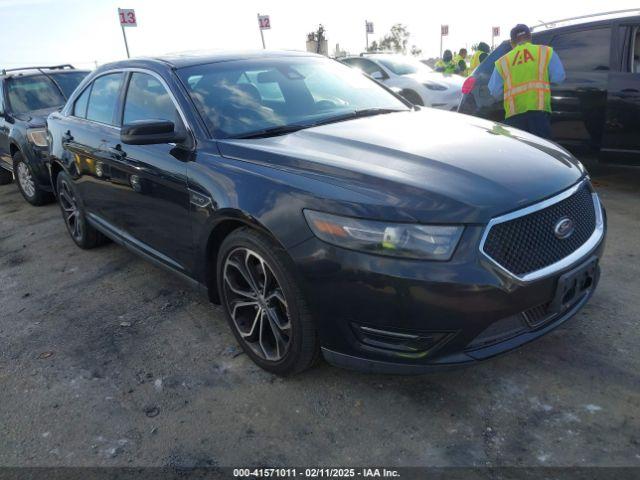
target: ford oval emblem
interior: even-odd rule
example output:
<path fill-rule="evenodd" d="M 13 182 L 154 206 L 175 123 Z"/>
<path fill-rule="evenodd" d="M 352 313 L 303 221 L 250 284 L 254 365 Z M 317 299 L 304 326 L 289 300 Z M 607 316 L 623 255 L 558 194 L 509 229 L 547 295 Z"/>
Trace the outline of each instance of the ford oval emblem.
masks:
<path fill-rule="evenodd" d="M 574 221 L 567 217 L 563 217 L 557 221 L 554 227 L 554 233 L 557 238 L 562 240 L 567 238 L 571 236 L 575 230 L 575 226 Z"/>

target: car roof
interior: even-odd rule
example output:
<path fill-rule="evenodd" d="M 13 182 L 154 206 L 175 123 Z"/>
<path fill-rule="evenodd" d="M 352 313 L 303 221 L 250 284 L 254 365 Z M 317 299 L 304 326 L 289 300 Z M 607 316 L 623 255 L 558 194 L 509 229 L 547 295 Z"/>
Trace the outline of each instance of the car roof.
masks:
<path fill-rule="evenodd" d="M 242 51 L 191 51 L 174 53 L 151 57 L 142 57 L 123 60 L 102 65 L 100 69 L 106 69 L 121 68 L 135 66 L 158 66 L 162 65 L 177 69 L 197 65 L 229 61 L 271 58 L 298 57 L 312 57 L 327 58 L 320 55 L 308 52 L 289 50 L 244 50 Z"/>
<path fill-rule="evenodd" d="M 577 29 L 582 30 L 607 26 L 624 21 L 636 21 L 640 20 L 640 9 L 636 9 L 637 13 L 632 15 L 628 13 L 623 15 L 617 14 L 619 12 L 607 13 L 566 19 L 549 22 L 532 27 L 532 33 L 534 36 L 546 33 L 552 33 L 570 29 Z M 604 18 L 589 20 L 589 18 L 598 17 L 605 17 Z"/>

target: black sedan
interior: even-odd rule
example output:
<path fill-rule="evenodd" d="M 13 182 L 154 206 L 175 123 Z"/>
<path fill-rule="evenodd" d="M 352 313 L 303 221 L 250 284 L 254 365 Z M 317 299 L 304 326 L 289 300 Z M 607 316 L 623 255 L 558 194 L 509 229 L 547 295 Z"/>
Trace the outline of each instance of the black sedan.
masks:
<path fill-rule="evenodd" d="M 448 112 L 416 108 L 356 70 L 316 55 L 288 52 L 260 52 L 131 60 L 104 65 L 91 74 L 75 92 L 62 111 L 48 117 L 51 146 L 50 172 L 68 230 L 78 247 L 92 248 L 111 238 L 207 290 L 211 300 L 222 304 L 238 342 L 258 365 L 279 375 L 298 372 L 310 367 L 321 354 L 332 364 L 366 370 L 415 373 L 441 366 L 467 364 L 515 348 L 556 328 L 585 305 L 597 283 L 605 233 L 604 213 L 582 165 L 565 150 L 552 143 L 495 123 Z"/>

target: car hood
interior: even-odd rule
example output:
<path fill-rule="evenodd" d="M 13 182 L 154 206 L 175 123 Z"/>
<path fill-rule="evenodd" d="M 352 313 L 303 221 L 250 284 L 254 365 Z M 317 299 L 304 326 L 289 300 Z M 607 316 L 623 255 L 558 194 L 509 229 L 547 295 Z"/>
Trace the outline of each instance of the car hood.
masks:
<path fill-rule="evenodd" d="M 356 192 L 360 208 L 352 207 L 354 213 L 374 215 L 398 220 L 407 219 L 428 222 L 485 222 L 495 216 L 539 201 L 575 184 L 585 173 L 580 163 L 565 150 L 553 143 L 504 125 L 460 114 L 430 109 L 387 114 L 320 126 L 281 136 L 261 139 L 219 141 L 219 147 L 222 155 L 293 171 Z M 376 205 L 369 213 L 364 210 L 363 204 Z"/>
<path fill-rule="evenodd" d="M 58 107 L 55 107 L 31 111 L 26 113 L 14 115 L 17 119 L 27 123 L 27 127 L 44 127 L 46 124 L 46 120 L 49 114 L 60 110 L 62 106 Z"/>

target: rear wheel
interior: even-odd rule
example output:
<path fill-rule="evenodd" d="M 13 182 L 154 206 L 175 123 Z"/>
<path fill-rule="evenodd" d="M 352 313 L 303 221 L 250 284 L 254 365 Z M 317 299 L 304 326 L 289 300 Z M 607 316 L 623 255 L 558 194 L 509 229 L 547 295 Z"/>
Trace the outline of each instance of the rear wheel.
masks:
<path fill-rule="evenodd" d="M 231 233 L 221 245 L 218 257 L 217 272 L 219 293 L 226 316 L 236 338 L 249 357 L 260 367 L 275 374 L 286 375 L 300 372 L 312 366 L 319 356 L 319 345 L 316 330 L 305 301 L 296 283 L 291 261 L 282 248 L 265 235 L 249 229 L 243 228 Z"/>
<path fill-rule="evenodd" d="M 0 185 L 4 185 L 9 184 L 13 181 L 13 177 L 12 172 L 6 170 L 0 166 Z"/>
<path fill-rule="evenodd" d="M 21 152 L 16 152 L 13 157 L 13 166 L 19 190 L 26 201 L 35 206 L 39 206 L 51 202 L 53 198 L 52 194 L 41 189 L 36 182 L 30 166 L 29 166 Z"/>
<path fill-rule="evenodd" d="M 87 249 L 93 248 L 105 243 L 106 238 L 89 224 L 86 219 L 84 209 L 79 200 L 69 175 L 65 172 L 60 172 L 57 178 L 57 182 L 58 199 L 64 221 L 67 229 L 72 239 L 80 248 Z"/>

